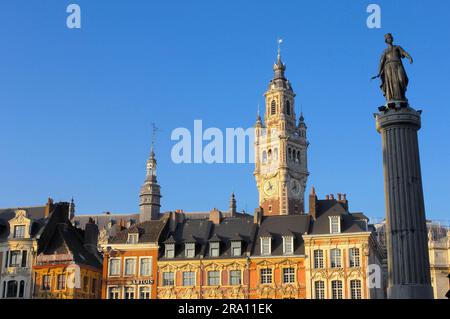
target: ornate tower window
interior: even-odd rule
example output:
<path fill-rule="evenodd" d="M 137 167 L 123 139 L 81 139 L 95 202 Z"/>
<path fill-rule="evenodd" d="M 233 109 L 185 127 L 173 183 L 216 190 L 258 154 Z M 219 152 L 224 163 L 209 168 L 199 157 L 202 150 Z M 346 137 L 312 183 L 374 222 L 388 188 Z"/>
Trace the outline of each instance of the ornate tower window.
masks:
<path fill-rule="evenodd" d="M 275 100 L 272 100 L 271 105 L 271 115 L 275 115 L 276 113 L 276 104 Z"/>
<path fill-rule="evenodd" d="M 267 152 L 264 150 L 262 153 L 262 162 L 263 164 L 267 163 Z"/>
<path fill-rule="evenodd" d="M 286 109 L 286 113 L 287 115 L 291 115 L 291 106 L 289 100 L 287 100 L 285 105 Z"/>

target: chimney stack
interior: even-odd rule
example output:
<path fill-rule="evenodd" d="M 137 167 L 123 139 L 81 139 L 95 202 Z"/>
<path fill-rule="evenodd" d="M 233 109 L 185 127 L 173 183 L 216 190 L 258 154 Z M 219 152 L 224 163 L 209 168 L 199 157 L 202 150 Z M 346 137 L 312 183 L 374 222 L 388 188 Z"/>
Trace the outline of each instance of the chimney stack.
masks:
<path fill-rule="evenodd" d="M 254 214 L 254 224 L 260 225 L 262 221 L 263 212 L 263 208 L 261 207 L 259 207 L 255 209 Z"/>
<path fill-rule="evenodd" d="M 51 212 L 53 209 L 54 204 L 53 199 L 49 197 L 46 205 L 44 213 L 44 217 L 48 217 Z"/>
<path fill-rule="evenodd" d="M 94 254 L 98 253 L 97 252 L 97 246 L 99 233 L 98 226 L 97 226 L 92 218 L 89 218 L 88 224 L 87 222 L 85 226 L 84 237 L 84 245 L 87 250 Z"/>
<path fill-rule="evenodd" d="M 309 197 L 309 213 L 311 217 L 315 220 L 317 219 L 317 196 L 315 192 L 315 188 L 313 187 L 312 186 L 311 191 Z"/>

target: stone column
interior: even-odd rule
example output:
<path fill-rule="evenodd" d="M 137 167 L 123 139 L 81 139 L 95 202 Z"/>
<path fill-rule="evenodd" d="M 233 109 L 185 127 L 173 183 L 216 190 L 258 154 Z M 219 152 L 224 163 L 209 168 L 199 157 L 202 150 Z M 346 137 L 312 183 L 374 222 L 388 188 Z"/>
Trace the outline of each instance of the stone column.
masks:
<path fill-rule="evenodd" d="M 386 208 L 386 226 L 388 262 L 388 299 L 425 299 L 434 298 L 431 285 L 426 222 L 419 153 L 418 139 L 417 132 L 421 126 L 421 111 L 417 111 L 408 106 L 406 102 L 390 103 L 385 107 L 381 107 L 379 113 L 375 114 L 377 130 L 382 136 L 382 146 L 385 190 Z"/>

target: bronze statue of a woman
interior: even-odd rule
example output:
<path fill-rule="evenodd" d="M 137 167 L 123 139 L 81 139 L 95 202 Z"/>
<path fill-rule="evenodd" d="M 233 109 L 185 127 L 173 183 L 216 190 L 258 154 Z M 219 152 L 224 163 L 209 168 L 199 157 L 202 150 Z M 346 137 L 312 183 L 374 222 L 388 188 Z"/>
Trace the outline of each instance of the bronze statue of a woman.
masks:
<path fill-rule="evenodd" d="M 401 101 L 407 102 L 406 94 L 405 96 L 409 80 L 404 68 L 402 61 L 402 58 L 408 58 L 411 64 L 413 63 L 413 59 L 401 46 L 393 45 L 393 35 L 389 33 L 385 35 L 385 41 L 389 47 L 383 52 L 379 67 L 379 74 L 373 78 L 381 77 L 381 87 L 388 102 Z"/>

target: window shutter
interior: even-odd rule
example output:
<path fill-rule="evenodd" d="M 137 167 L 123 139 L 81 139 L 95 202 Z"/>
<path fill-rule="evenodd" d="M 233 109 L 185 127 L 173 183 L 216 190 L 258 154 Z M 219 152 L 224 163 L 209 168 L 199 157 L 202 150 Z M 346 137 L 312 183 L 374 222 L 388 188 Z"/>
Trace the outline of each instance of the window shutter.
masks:
<path fill-rule="evenodd" d="M 27 265 L 27 251 L 25 250 L 22 251 L 22 256 L 21 265 L 22 267 L 26 267 Z"/>

